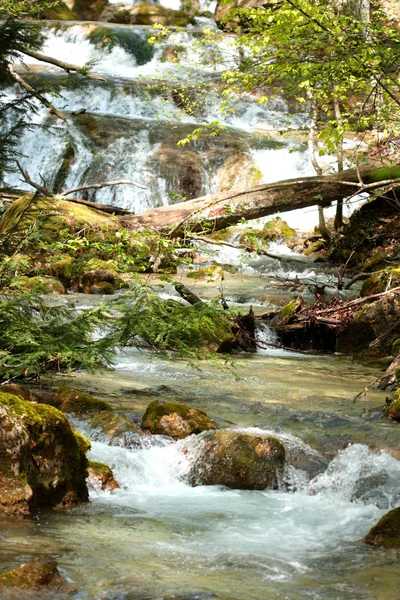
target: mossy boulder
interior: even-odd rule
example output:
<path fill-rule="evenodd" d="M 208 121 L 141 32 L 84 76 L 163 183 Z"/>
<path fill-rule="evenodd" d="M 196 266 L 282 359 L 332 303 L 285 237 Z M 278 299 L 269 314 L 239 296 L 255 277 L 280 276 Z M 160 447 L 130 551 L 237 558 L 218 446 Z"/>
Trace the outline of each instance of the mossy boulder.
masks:
<path fill-rule="evenodd" d="M 2 587 L 13 588 L 24 588 L 32 590 L 40 590 L 44 588 L 55 589 L 59 589 L 62 585 L 62 581 L 55 561 L 40 561 L 24 564 L 17 568 L 0 574 L 0 591 Z"/>
<path fill-rule="evenodd" d="M 110 405 L 102 400 L 96 398 L 87 393 L 69 388 L 65 387 L 59 389 L 52 395 L 48 401 L 50 405 L 55 407 L 61 411 L 67 413 L 72 413 L 82 415 L 92 414 L 103 411 L 107 411 L 111 409 Z"/>
<path fill-rule="evenodd" d="M 260 490 L 267 489 L 276 489 L 285 465 L 285 448 L 279 440 L 271 436 L 252 435 L 235 431 L 223 430 L 225 431 L 212 431 L 201 434 L 195 460 L 188 474 L 188 480 L 191 485 L 222 485 L 234 489 Z"/>
<path fill-rule="evenodd" d="M 24 276 L 14 277 L 8 288 L 22 292 L 30 292 L 36 294 L 57 294 L 61 295 L 67 293 L 62 283 L 56 278 L 48 276 L 38 276 L 30 277 Z"/>
<path fill-rule="evenodd" d="M 89 421 L 89 425 L 95 430 L 92 435 L 92 440 L 101 441 L 113 446 L 130 447 L 142 447 L 141 439 L 143 432 L 137 422 L 129 414 L 122 412 L 109 410 L 92 416 Z"/>
<path fill-rule="evenodd" d="M 118 275 L 118 269 L 113 261 L 106 261 L 94 258 L 87 262 L 84 273 L 80 276 L 79 283 L 79 290 L 85 293 L 98 294 L 113 294 L 115 287 L 120 281 Z"/>
<path fill-rule="evenodd" d="M 66 3 L 61 1 L 54 6 L 50 7 L 44 9 L 40 15 L 41 19 L 60 20 L 66 20 L 70 21 L 75 20 L 80 20 L 83 18 L 78 13 L 73 11 Z"/>
<path fill-rule="evenodd" d="M 128 53 L 132 55 L 136 60 L 137 65 L 142 65 L 152 60 L 154 53 L 154 46 L 148 43 L 150 35 L 142 30 L 136 31 L 131 29 L 113 26 L 106 26 L 102 25 L 97 27 L 89 34 L 89 41 L 99 49 L 111 52 L 113 48 L 118 47 L 122 48 Z"/>
<path fill-rule="evenodd" d="M 50 261 L 50 267 L 52 274 L 56 277 L 65 285 L 69 287 L 71 280 L 75 277 L 77 273 L 77 269 L 76 260 L 71 256 L 61 256 L 57 255 L 52 257 Z"/>
<path fill-rule="evenodd" d="M 368 296 L 380 293 L 392 288 L 400 286 L 400 268 L 386 268 L 379 272 L 372 274 L 369 278 L 364 281 L 361 291 L 361 296 Z"/>
<path fill-rule="evenodd" d="M 382 517 L 378 523 L 373 527 L 364 539 L 364 542 L 376 547 L 380 547 L 396 549 L 400 550 L 400 506 L 390 511 Z"/>
<path fill-rule="evenodd" d="M 261 249 L 267 247 L 271 241 L 282 240 L 295 237 L 297 232 L 289 226 L 286 221 L 282 220 L 280 217 L 276 217 L 265 224 L 263 229 L 258 229 L 251 227 L 246 228 L 239 237 L 241 243 Z"/>
<path fill-rule="evenodd" d="M 394 327 L 392 326 L 400 321 L 400 298 L 395 294 L 389 294 L 372 303 L 361 309 L 350 323 L 341 331 L 338 334 L 336 342 L 336 351 L 346 354 L 358 354 L 362 353 L 374 356 L 386 356 L 390 355 L 393 342 L 400 336 L 400 324 Z M 380 343 L 369 350 L 369 345 L 385 331 L 389 334 L 381 339 Z"/>
<path fill-rule="evenodd" d="M 400 389 L 398 389 L 395 393 L 392 401 L 387 407 L 385 410 L 384 415 L 387 418 L 395 421 L 400 422 Z"/>
<path fill-rule="evenodd" d="M 150 433 L 166 435 L 176 439 L 183 439 L 193 434 L 197 434 L 210 429 L 216 429 L 216 424 L 204 411 L 176 402 L 154 400 L 147 408 L 143 416 L 141 426 L 143 430 L 148 430 Z"/>
<path fill-rule="evenodd" d="M 90 440 L 77 430 L 73 429 L 74 436 L 80 450 L 86 454 L 91 448 L 91 444 Z"/>
<path fill-rule="evenodd" d="M 107 22 L 114 23 L 144 25 L 151 25 L 160 24 L 164 26 L 185 26 L 192 21 L 192 15 L 183 11 L 170 9 L 160 5 L 147 2 L 141 2 L 132 6 L 121 3 L 110 5 L 102 13 L 100 20 Z"/>
<path fill-rule="evenodd" d="M 81 19 L 92 21 L 95 20 L 99 20 L 101 14 L 107 5 L 109 0 L 66 0 L 66 4 L 75 12 L 80 15 Z"/>
<path fill-rule="evenodd" d="M 326 244 L 327 243 L 323 240 L 318 240 L 309 244 L 305 250 L 304 249 L 303 253 L 305 256 L 309 256 L 314 255 L 314 254 L 319 252 L 325 248 Z"/>
<path fill-rule="evenodd" d="M 57 506 L 67 506 L 89 499 L 85 480 L 87 475 L 87 460 L 84 452 L 80 449 L 66 416 L 52 406 L 27 402 L 12 394 L 0 393 L 0 512 L 14 516 L 26 516 L 39 508 Z"/>
<path fill-rule="evenodd" d="M 220 280 L 224 278 L 224 271 L 222 267 L 218 265 L 211 265 L 206 267 L 201 267 L 188 272 L 187 277 L 194 279 L 205 279 L 211 281 L 216 281 Z"/>
<path fill-rule="evenodd" d="M 99 487 L 103 490 L 107 490 L 112 491 L 120 487 L 116 480 L 114 478 L 113 472 L 109 466 L 101 462 L 89 461 L 88 471 L 89 483 L 95 487 Z"/>

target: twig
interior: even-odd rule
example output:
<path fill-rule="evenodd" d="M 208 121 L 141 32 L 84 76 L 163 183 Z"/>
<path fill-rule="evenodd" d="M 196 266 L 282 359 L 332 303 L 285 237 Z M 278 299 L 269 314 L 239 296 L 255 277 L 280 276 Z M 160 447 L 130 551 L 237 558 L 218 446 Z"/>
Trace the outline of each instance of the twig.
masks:
<path fill-rule="evenodd" d="M 391 293 L 400 293 L 400 286 L 387 291 L 351 301 L 344 305 L 339 307 L 328 309 L 323 310 L 319 311 L 319 314 L 328 314 L 330 313 L 348 309 L 361 304 L 377 300 L 382 297 Z"/>
<path fill-rule="evenodd" d="M 106 81 L 106 79 L 90 72 L 85 70 L 85 68 L 80 67 L 73 64 L 67 63 L 49 56 L 36 52 L 32 50 L 24 50 L 23 54 L 34 58 L 42 62 L 52 64 L 68 72 L 72 71 L 77 72 L 86 77 L 92 79 L 102 81 Z"/>
<path fill-rule="evenodd" d="M 139 188 L 144 189 L 148 189 L 147 187 L 140 184 L 132 180 L 126 180 L 120 179 L 122 180 L 117 180 L 99 183 L 97 184 L 92 184 L 75 187 L 67 190 L 57 195 L 61 196 L 65 196 L 73 193 L 77 191 L 89 189 L 99 189 L 116 185 L 133 185 Z"/>
<path fill-rule="evenodd" d="M 19 75 L 15 72 L 12 66 L 8 63 L 8 69 L 12 77 L 23 87 L 28 91 L 36 98 L 47 108 L 61 120 L 65 121 L 66 117 L 50 102 L 41 94 L 38 92 L 31 86 Z"/>
<path fill-rule="evenodd" d="M 47 187 L 44 187 L 34 182 L 31 178 L 29 174 L 21 165 L 17 160 L 16 163 L 23 177 L 23 180 L 34 188 L 39 192 L 44 195 L 50 195 L 50 192 Z"/>

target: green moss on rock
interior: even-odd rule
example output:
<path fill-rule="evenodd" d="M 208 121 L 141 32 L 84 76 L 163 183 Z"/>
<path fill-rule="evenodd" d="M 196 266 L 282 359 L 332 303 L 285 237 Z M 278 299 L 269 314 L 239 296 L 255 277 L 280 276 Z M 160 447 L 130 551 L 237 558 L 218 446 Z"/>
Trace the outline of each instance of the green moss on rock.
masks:
<path fill-rule="evenodd" d="M 81 451 L 87 454 L 87 453 L 91 448 L 91 444 L 90 440 L 86 438 L 83 434 L 78 431 L 74 429 L 73 430 L 73 434 L 74 432 L 75 439 Z"/>
<path fill-rule="evenodd" d="M 394 287 L 400 286 L 400 268 L 391 268 L 389 267 L 377 273 L 372 274 L 369 278 L 364 281 L 361 291 L 361 295 L 363 297 L 383 292 Z"/>
<path fill-rule="evenodd" d="M 192 408 L 181 403 L 155 400 L 147 408 L 143 416 L 141 425 L 142 429 L 147 430 L 151 433 L 158 434 L 167 435 L 176 439 L 182 439 L 193 434 L 197 434 L 210 429 L 216 429 L 216 423 L 202 410 Z"/>
<path fill-rule="evenodd" d="M 130 54 L 134 56 L 138 65 L 142 65 L 152 60 L 154 53 L 154 46 L 148 43 L 148 36 L 145 32 L 134 31 L 130 29 L 102 26 L 97 26 L 91 33 L 89 37 L 90 42 L 98 48 L 110 51 L 115 47 L 120 47 Z"/>
<path fill-rule="evenodd" d="M 41 507 L 60 505 L 68 505 L 89 499 L 85 481 L 86 477 L 87 459 L 79 446 L 69 423 L 64 414 L 52 406 L 25 401 L 14 395 L 0 392 L 0 512 L 11 515 L 24 516 Z"/>
<path fill-rule="evenodd" d="M 140 439 L 143 433 L 139 426 L 126 413 L 115 411 L 106 411 L 92 416 L 89 421 L 89 425 L 95 429 L 94 435 L 94 439 L 99 439 L 113 445 L 125 447 L 141 447 Z"/>
<path fill-rule="evenodd" d="M 49 403 L 63 412 L 79 414 L 87 414 L 110 410 L 111 406 L 107 403 L 94 397 L 87 393 L 65 387 L 57 390 L 50 398 Z"/>
<path fill-rule="evenodd" d="M 120 487 L 116 480 L 114 478 L 113 472 L 109 466 L 103 463 L 94 461 L 89 461 L 88 472 L 89 480 L 92 485 L 100 485 L 102 490 L 107 490 L 112 491 Z"/>
<path fill-rule="evenodd" d="M 285 461 L 285 450 L 283 444 L 277 439 L 271 436 L 257 436 L 233 431 L 223 430 L 225 431 L 207 432 L 200 435 L 196 458 L 188 476 L 190 485 L 223 485 L 230 488 L 237 489 L 262 490 L 268 488 L 277 489 L 279 478 L 283 472 Z"/>
<path fill-rule="evenodd" d="M 30 277 L 24 276 L 14 277 L 9 286 L 10 289 L 22 292 L 30 292 L 36 294 L 57 294 L 61 295 L 66 293 L 64 286 L 59 280 L 53 277 L 45 276 L 38 276 Z"/>
<path fill-rule="evenodd" d="M 373 527 L 364 539 L 364 542 L 376 547 L 380 547 L 396 549 L 400 549 L 400 507 L 392 510 L 382 517 L 378 523 Z"/>

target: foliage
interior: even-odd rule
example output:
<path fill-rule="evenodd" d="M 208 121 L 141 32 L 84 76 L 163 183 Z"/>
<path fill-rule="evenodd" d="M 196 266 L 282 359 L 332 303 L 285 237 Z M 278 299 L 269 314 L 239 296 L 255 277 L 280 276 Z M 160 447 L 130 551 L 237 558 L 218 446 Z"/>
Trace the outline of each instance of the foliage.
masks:
<path fill-rule="evenodd" d="M 103 307 L 80 312 L 69 306 L 48 306 L 38 297 L 23 294 L 17 298 L 0 297 L 0 380 L 6 380 L 21 376 L 39 377 L 41 373 L 48 371 L 57 371 L 81 368 L 92 370 L 111 361 L 112 342 L 107 336 L 99 340 L 93 340 L 93 332 L 106 321 L 107 315 Z"/>
<path fill-rule="evenodd" d="M 147 285 L 137 284 L 133 290 L 98 307 L 79 311 L 72 305 L 50 305 L 38 296 L 24 294 L 8 297 L 0 297 L 0 381 L 24 377 L 38 377 L 45 372 L 83 369 L 91 371 L 112 364 L 115 348 L 128 346 L 176 352 L 180 356 L 188 358 L 201 358 L 216 350 L 222 343 L 232 338 L 231 326 L 233 317 L 225 312 L 218 303 L 201 304 L 196 306 L 184 305 L 176 301 L 163 300 Z"/>
<path fill-rule="evenodd" d="M 131 293 L 132 302 L 125 302 L 129 296 L 125 296 L 121 301 L 117 301 L 116 306 L 122 315 L 118 323 L 118 340 L 121 345 L 131 345 L 142 346 L 143 342 L 149 347 L 177 352 L 183 356 L 195 356 L 199 358 L 209 351 L 214 350 L 232 337 L 231 324 L 228 316 L 220 304 L 215 302 L 192 305 L 183 304 L 174 300 L 163 300 L 150 288 L 146 286 L 136 286 Z"/>

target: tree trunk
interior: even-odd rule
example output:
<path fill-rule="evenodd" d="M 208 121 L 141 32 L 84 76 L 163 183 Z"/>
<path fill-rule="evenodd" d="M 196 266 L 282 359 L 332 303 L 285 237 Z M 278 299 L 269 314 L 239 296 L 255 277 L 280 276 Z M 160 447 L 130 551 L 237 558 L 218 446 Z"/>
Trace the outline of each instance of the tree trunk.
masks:
<path fill-rule="evenodd" d="M 135 230 L 143 228 L 152 229 L 169 234 L 173 237 L 181 237 L 188 231 L 212 232 L 236 224 L 244 219 L 250 220 L 277 213 L 315 205 L 328 206 L 332 202 L 362 191 L 371 191 L 400 178 L 400 166 L 378 168 L 379 164 L 370 163 L 359 170 L 363 182 L 360 186 L 358 172 L 354 169 L 331 175 L 301 178 L 260 185 L 251 188 L 209 195 L 182 203 L 151 209 L 143 213 L 120 218 L 122 222 L 128 229 Z"/>

